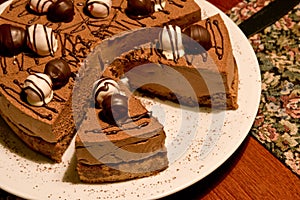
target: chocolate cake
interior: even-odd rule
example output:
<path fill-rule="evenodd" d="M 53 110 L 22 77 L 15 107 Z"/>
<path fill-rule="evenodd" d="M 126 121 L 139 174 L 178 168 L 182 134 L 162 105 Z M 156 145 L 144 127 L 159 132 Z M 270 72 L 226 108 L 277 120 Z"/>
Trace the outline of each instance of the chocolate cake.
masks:
<path fill-rule="evenodd" d="M 1 49 L 7 49 L 0 54 L 0 111 L 1 115 L 14 131 L 29 147 L 47 156 L 55 161 L 60 162 L 63 154 L 75 133 L 75 123 L 73 117 L 73 108 L 82 113 L 80 117 L 84 116 L 83 109 L 84 105 L 79 104 L 72 108 L 72 92 L 76 75 L 88 53 L 104 39 L 123 32 L 144 27 L 162 26 L 166 23 L 178 24 L 183 27 L 200 20 L 200 9 L 193 0 L 181 1 L 166 1 L 164 8 L 160 7 L 159 11 L 154 8 L 148 13 L 137 14 L 133 12 L 136 5 L 135 1 L 118 0 L 112 1 L 111 8 L 108 2 L 104 0 L 100 7 L 94 6 L 92 10 L 89 5 L 100 3 L 98 1 L 94 2 L 81 0 L 59 0 L 54 2 L 47 0 L 16 0 L 11 3 L 0 16 L 0 24 L 5 27 L 0 30 L 0 41 Z M 55 68 L 46 69 L 46 65 L 55 65 Z M 60 65 L 67 65 L 66 69 L 61 69 Z M 46 74 L 49 79 L 39 73 Z M 154 3 L 150 7 L 157 7 Z"/>
<path fill-rule="evenodd" d="M 237 71 L 227 30 L 220 16 L 215 16 L 196 24 L 200 19 L 200 7 L 192 0 L 149 1 L 145 0 L 59 0 L 55 1 L 45 0 L 22 0 L 13 2 L 0 16 L 0 47 L 0 114 L 18 136 L 31 148 L 47 156 L 56 162 L 60 162 L 63 154 L 77 131 L 76 146 L 77 170 L 82 181 L 91 183 L 120 181 L 152 175 L 168 167 L 167 151 L 164 144 L 166 135 L 160 122 L 151 115 L 121 80 L 128 77 L 131 89 L 138 89 L 148 94 L 192 106 L 204 105 L 224 109 L 237 109 Z M 91 59 L 86 59 L 90 53 L 97 58 L 91 66 Z M 148 65 L 147 71 L 140 70 L 141 65 Z M 181 85 L 178 77 L 188 81 Z M 126 49 L 128 43 L 136 49 Z M 132 38 L 132 31 L 140 36 Z M 196 41 L 197 45 L 190 41 L 189 37 Z M 168 74 L 165 78 L 156 74 Z M 141 75 L 145 78 L 142 83 L 139 78 Z M 145 35 L 149 36 L 145 44 Z M 189 36 L 181 36 L 182 32 Z"/>

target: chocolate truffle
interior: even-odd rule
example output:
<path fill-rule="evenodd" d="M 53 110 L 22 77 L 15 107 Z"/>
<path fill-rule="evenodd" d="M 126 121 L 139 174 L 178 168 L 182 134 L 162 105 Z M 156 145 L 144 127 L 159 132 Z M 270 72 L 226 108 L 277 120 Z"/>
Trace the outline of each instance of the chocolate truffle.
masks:
<path fill-rule="evenodd" d="M 187 28 L 183 31 L 183 33 L 190 37 L 201 45 L 205 50 L 209 50 L 212 46 L 211 37 L 209 31 L 207 29 L 200 25 L 195 24 Z"/>
<path fill-rule="evenodd" d="M 57 1 L 51 5 L 49 7 L 47 15 L 48 20 L 54 22 L 65 22 L 67 23 L 72 21 L 75 14 L 74 9 L 74 5 L 72 1 L 70 0 L 59 0 Z"/>
<path fill-rule="evenodd" d="M 45 56 L 52 55 L 57 51 L 58 46 L 58 42 L 56 38 L 52 29 L 41 24 L 36 24 L 29 26 L 27 29 L 27 45 L 32 51 L 41 56 Z"/>
<path fill-rule="evenodd" d="M 111 9 L 112 3 L 112 1 L 110 0 L 87 0 L 86 4 L 86 8 L 85 8 L 90 15 L 95 18 L 104 18 L 108 17 L 109 14 Z"/>
<path fill-rule="evenodd" d="M 48 12 L 49 5 L 50 6 L 53 2 L 50 0 L 29 0 L 28 3 L 29 8 L 35 12 L 38 13 L 42 14 Z"/>
<path fill-rule="evenodd" d="M 71 76 L 71 71 L 69 65 L 64 59 L 58 58 L 56 59 L 54 59 L 48 62 L 45 67 L 44 72 L 46 74 L 51 78 L 53 84 L 53 88 L 56 89 L 58 89 L 62 87 L 68 83 L 69 79 Z"/>
<path fill-rule="evenodd" d="M 128 117 L 128 99 L 126 96 L 119 94 L 113 94 L 104 99 L 102 105 L 103 108 L 100 114 L 100 117 L 105 118 L 104 120 L 105 120 L 112 123 L 116 123 L 120 120 L 125 119 Z"/>
<path fill-rule="evenodd" d="M 102 103 L 106 97 L 119 93 L 119 86 L 117 82 L 116 82 L 112 79 L 107 77 L 103 77 L 96 81 L 93 86 L 93 93 L 95 98 L 96 106 L 97 107 L 102 107 Z"/>
<path fill-rule="evenodd" d="M 26 95 L 27 102 L 31 105 L 36 106 L 42 106 L 48 103 L 52 100 L 53 96 L 52 83 L 50 78 L 48 75 L 41 73 L 34 73 L 36 74 L 32 74 L 27 77 L 24 83 L 23 91 Z"/>
<path fill-rule="evenodd" d="M 165 57 L 170 60 L 176 60 L 183 56 L 185 54 L 183 45 L 182 40 L 181 30 L 179 26 L 177 26 L 167 25 L 166 27 L 165 25 L 159 35 L 159 39 L 160 49 Z"/>
<path fill-rule="evenodd" d="M 26 30 L 21 27 L 15 26 L 8 24 L 1 24 L 0 27 L 0 55 L 5 56 L 13 56 L 19 54 L 23 50 L 26 43 Z"/>
<path fill-rule="evenodd" d="M 150 0 L 127 0 L 127 7 L 125 11 L 128 17 L 135 19 L 139 19 L 151 16 L 154 12 L 154 2 Z"/>

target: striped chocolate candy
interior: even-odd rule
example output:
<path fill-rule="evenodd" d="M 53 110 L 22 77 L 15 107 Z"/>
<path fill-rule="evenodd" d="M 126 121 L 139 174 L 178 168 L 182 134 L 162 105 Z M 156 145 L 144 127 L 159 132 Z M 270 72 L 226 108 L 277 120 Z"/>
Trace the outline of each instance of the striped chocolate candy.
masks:
<path fill-rule="evenodd" d="M 36 106 L 41 106 L 45 105 L 51 101 L 53 97 L 52 82 L 49 76 L 45 74 L 41 73 L 34 73 L 36 74 L 32 74 L 27 77 L 24 83 L 23 90 L 25 92 L 27 101 L 30 104 Z"/>
<path fill-rule="evenodd" d="M 29 26 L 27 29 L 27 46 L 38 55 L 43 56 L 54 55 L 54 54 L 57 50 L 58 46 L 58 42 L 56 38 L 52 29 L 48 27 L 41 24 L 36 24 Z"/>
<path fill-rule="evenodd" d="M 53 2 L 50 0 L 29 0 L 28 2 L 29 8 L 37 13 L 41 13 L 40 14 L 48 12 L 49 5 L 50 6 Z"/>
<path fill-rule="evenodd" d="M 118 94 L 120 89 L 118 83 L 112 79 L 107 77 L 103 77 L 96 81 L 93 86 L 93 93 L 95 98 L 96 106 L 101 107 L 102 107 L 102 103 L 104 100 L 106 98 L 114 94 Z"/>
<path fill-rule="evenodd" d="M 180 27 L 176 26 L 169 25 L 165 26 L 164 26 L 162 31 L 160 32 L 159 37 L 160 50 L 161 50 L 163 55 L 168 59 L 172 60 L 176 60 L 175 61 L 181 57 L 185 54 L 184 49 L 182 42 L 182 38 L 181 31 Z"/>

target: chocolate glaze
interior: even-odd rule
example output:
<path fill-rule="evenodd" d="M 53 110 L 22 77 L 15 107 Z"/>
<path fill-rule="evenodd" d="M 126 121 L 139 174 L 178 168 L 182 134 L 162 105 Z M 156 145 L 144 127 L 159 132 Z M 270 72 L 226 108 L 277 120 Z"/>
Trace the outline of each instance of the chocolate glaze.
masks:
<path fill-rule="evenodd" d="M 26 32 L 24 28 L 17 26 L 16 26 L 9 24 L 1 24 L 0 27 L 0 55 L 5 56 L 13 56 L 18 54 L 24 50 L 26 42 Z"/>
<path fill-rule="evenodd" d="M 123 120 L 127 118 L 128 116 L 128 99 L 126 96 L 118 94 L 114 94 L 104 99 L 102 103 L 102 110 L 99 114 L 99 117 L 105 121 L 115 124 L 117 124 L 119 120 Z"/>
<path fill-rule="evenodd" d="M 69 79 L 71 76 L 71 70 L 68 63 L 63 59 L 59 58 L 49 61 L 46 65 L 44 71 L 45 74 L 49 75 L 52 81 L 54 90 L 55 89 L 58 89 L 62 87 L 68 83 Z"/>
<path fill-rule="evenodd" d="M 50 5 L 48 10 L 47 17 L 50 21 L 55 22 L 70 22 L 72 21 L 75 14 L 73 1 L 69 0 L 59 0 Z"/>
<path fill-rule="evenodd" d="M 213 41 L 214 43 L 212 47 L 215 49 L 216 56 L 217 55 L 219 60 L 221 60 L 223 58 L 224 52 L 224 41 L 222 31 L 221 33 L 218 23 L 220 23 L 216 20 L 213 20 L 213 22 L 208 18 L 206 21 L 206 29 L 210 28 L 209 29 L 211 30 L 213 38 Z M 216 27 L 217 31 L 221 38 L 221 46 L 217 44 L 216 37 L 215 29 Z"/>

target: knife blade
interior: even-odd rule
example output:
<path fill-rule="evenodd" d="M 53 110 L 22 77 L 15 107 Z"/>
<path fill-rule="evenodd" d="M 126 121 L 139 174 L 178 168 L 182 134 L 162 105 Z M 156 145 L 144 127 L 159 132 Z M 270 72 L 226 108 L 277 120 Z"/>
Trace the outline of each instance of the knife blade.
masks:
<path fill-rule="evenodd" d="M 291 10 L 298 4 L 300 3 L 300 0 L 276 0 L 270 3 L 259 11 L 246 20 L 237 26 L 239 26 L 239 27 L 248 38 L 254 34 L 260 31 L 279 20 L 281 18 L 285 15 Z"/>

